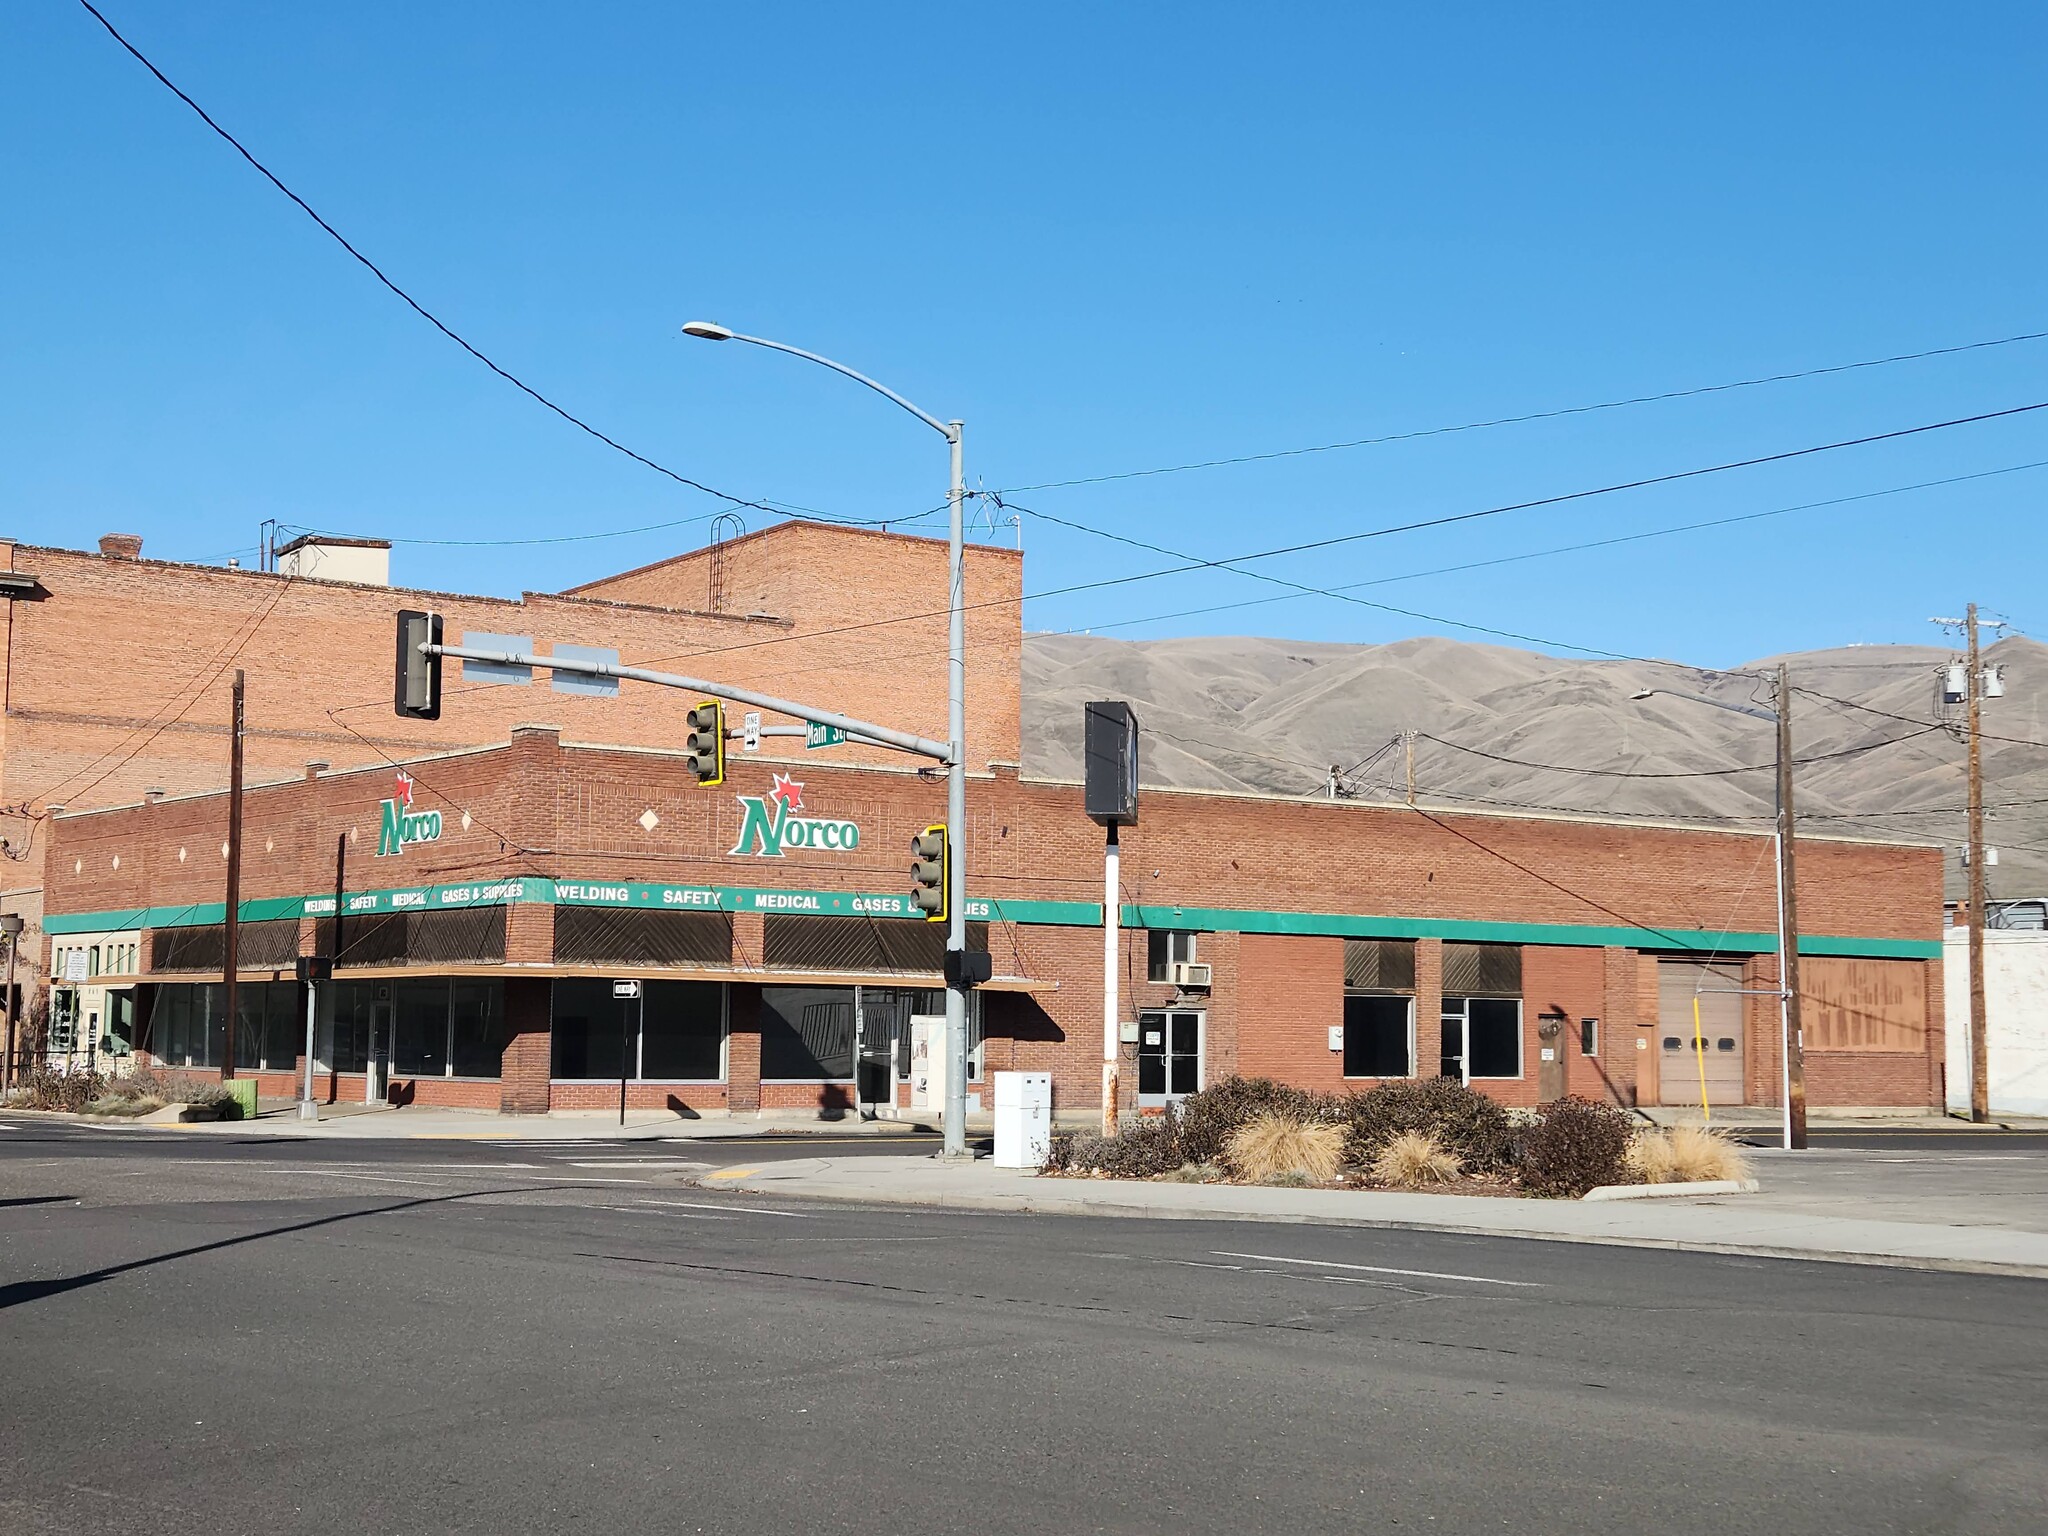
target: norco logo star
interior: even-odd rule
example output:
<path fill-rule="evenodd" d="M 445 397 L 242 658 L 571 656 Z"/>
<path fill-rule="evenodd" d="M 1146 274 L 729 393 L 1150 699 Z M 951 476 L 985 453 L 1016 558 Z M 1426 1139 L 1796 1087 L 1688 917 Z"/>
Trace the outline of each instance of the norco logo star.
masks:
<path fill-rule="evenodd" d="M 411 776 L 401 771 L 396 775 L 394 796 L 381 802 L 381 819 L 377 856 L 399 855 L 410 844 L 438 840 L 442 834 L 442 817 L 440 811 L 413 811 L 415 783 Z"/>
<path fill-rule="evenodd" d="M 740 834 L 729 854 L 781 858 L 786 847 L 848 851 L 858 848 L 859 828 L 853 821 L 808 818 L 793 814 L 802 808 L 802 783 L 775 773 L 771 791 L 765 796 L 737 796 L 744 813 Z"/>

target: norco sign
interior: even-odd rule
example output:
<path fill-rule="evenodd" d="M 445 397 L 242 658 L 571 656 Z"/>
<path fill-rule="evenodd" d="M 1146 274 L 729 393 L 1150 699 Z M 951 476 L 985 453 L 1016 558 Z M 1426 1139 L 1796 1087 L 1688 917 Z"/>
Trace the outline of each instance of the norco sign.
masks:
<path fill-rule="evenodd" d="M 794 814 L 802 808 L 802 783 L 776 773 L 771 791 L 765 796 L 737 796 L 744 813 L 739 835 L 729 855 L 780 858 L 786 848 L 850 851 L 859 846 L 859 828 L 853 821 L 810 818 Z"/>
<path fill-rule="evenodd" d="M 397 776 L 394 796 L 381 802 L 381 818 L 377 856 L 387 856 L 401 854 L 405 847 L 415 843 L 436 841 L 442 836 L 442 814 L 437 811 L 414 811 L 413 806 L 415 784 L 411 775 L 401 772 Z"/>

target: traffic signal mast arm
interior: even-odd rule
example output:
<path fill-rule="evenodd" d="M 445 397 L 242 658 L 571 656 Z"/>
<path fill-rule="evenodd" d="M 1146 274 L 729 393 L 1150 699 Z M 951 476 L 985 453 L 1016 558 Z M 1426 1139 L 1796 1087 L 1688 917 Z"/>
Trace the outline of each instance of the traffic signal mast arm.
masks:
<path fill-rule="evenodd" d="M 424 655 L 643 682 L 741 703 L 844 731 L 848 737 L 948 763 L 952 755 L 946 744 L 808 705 L 701 679 L 601 661 L 431 643 L 418 646 Z"/>

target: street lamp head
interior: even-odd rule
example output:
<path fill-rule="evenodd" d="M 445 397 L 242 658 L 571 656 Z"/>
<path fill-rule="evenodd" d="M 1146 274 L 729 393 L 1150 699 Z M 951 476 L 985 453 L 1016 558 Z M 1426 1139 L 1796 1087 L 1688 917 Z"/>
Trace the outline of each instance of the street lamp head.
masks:
<path fill-rule="evenodd" d="M 707 321 L 694 320 L 684 324 L 681 329 L 685 335 L 707 340 L 720 341 L 732 339 L 734 334 L 729 328 Z"/>

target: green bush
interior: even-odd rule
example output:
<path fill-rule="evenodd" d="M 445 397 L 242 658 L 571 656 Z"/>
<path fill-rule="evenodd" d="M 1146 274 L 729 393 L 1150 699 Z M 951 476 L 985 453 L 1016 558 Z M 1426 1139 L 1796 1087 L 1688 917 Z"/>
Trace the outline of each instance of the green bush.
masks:
<path fill-rule="evenodd" d="M 1465 1173 L 1483 1175 L 1509 1167 L 1515 1152 L 1514 1125 L 1508 1113 L 1500 1104 L 1451 1077 L 1388 1081 L 1343 1100 L 1342 1113 L 1349 1126 L 1348 1162 L 1369 1168 L 1382 1150 L 1397 1137 L 1410 1132 L 1433 1140 L 1441 1148 L 1456 1155 Z"/>
<path fill-rule="evenodd" d="M 1263 1078 L 1231 1077 L 1186 1098 L 1177 1106 L 1178 1138 L 1184 1161 L 1205 1164 L 1223 1162 L 1229 1136 L 1254 1120 L 1267 1115 L 1311 1124 L 1339 1118 L 1340 1104 L 1329 1096 L 1285 1085 Z"/>
<path fill-rule="evenodd" d="M 1593 1188 L 1630 1181 L 1626 1159 L 1634 1128 L 1629 1116 L 1616 1107 L 1568 1095 L 1539 1107 L 1534 1120 L 1522 1129 L 1518 1150 L 1518 1169 L 1524 1187 L 1534 1194 L 1577 1199 Z"/>

